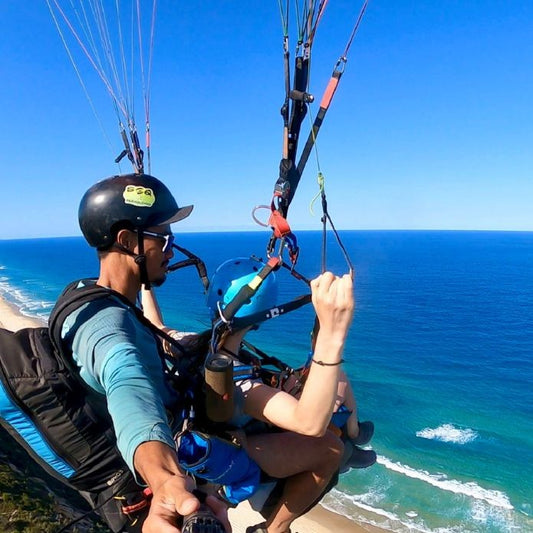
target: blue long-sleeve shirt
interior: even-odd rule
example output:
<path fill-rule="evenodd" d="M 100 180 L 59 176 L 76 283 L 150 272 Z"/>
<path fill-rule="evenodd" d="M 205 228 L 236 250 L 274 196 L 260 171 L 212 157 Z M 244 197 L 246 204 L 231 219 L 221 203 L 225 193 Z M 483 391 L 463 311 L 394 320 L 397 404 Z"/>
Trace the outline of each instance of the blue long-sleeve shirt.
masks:
<path fill-rule="evenodd" d="M 106 298 L 87 303 L 68 316 L 62 328 L 62 337 L 71 343 L 74 361 L 80 368 L 80 376 L 90 387 L 106 396 L 108 409 L 113 421 L 118 447 L 128 466 L 134 474 L 133 458 L 136 448 L 144 442 L 157 440 L 174 447 L 173 435 L 168 422 L 165 408 L 173 406 L 178 396 L 169 386 L 164 377 L 162 362 L 158 352 L 157 344 L 151 331 L 139 322 L 134 311 L 118 299 Z M 76 320 L 83 311 L 83 320 Z M 74 327 L 74 336 L 68 334 Z"/>

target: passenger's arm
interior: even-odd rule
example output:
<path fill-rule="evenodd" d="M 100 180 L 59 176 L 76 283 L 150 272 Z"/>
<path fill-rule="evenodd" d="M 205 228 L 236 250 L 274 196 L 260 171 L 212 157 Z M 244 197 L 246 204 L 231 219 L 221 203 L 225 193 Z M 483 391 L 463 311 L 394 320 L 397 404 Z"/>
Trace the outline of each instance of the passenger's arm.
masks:
<path fill-rule="evenodd" d="M 185 332 L 166 326 L 163 322 L 162 314 L 154 290 L 147 290 L 143 288 L 141 291 L 141 301 L 143 309 L 143 313 L 147 319 L 151 321 L 154 325 L 177 341 L 186 349 L 196 350 L 198 346 L 203 346 L 198 334 L 193 332 Z M 161 337 L 163 348 L 165 352 L 175 357 L 181 356 L 182 351 L 178 349 L 165 338 Z"/>
<path fill-rule="evenodd" d="M 163 323 L 162 314 L 154 292 L 151 289 L 147 290 L 143 287 L 141 291 L 141 301 L 142 305 L 143 313 L 148 320 L 149 320 L 157 327 L 164 330 L 166 329 Z"/>
<path fill-rule="evenodd" d="M 352 319 L 354 306 L 353 287 L 351 278 L 347 275 L 341 278 L 336 278 L 330 273 L 325 273 L 312 281 L 312 299 L 320 324 L 320 330 L 317 337 L 312 364 L 301 397 L 297 399 L 286 393 L 263 385 L 258 385 L 245 394 L 245 411 L 255 418 L 265 419 L 280 427 L 306 435 L 319 436 L 324 434 L 329 424 L 336 399 L 341 359 L 345 341 Z"/>

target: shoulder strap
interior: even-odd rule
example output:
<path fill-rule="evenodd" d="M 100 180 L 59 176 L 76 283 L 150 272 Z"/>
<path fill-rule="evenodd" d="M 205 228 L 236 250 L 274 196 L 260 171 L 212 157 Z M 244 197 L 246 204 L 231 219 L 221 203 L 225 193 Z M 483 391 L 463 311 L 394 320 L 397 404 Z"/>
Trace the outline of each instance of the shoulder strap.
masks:
<path fill-rule="evenodd" d="M 109 288 L 103 287 L 96 284 L 94 278 L 89 278 L 75 281 L 69 284 L 63 291 L 59 297 L 50 315 L 48 324 L 50 337 L 55 349 L 64 357 L 63 343 L 61 335 L 63 325 L 66 318 L 73 312 L 84 304 L 100 299 L 111 298 L 118 300 L 127 307 L 133 310 L 138 320 L 156 336 L 164 339 L 179 350 L 182 354 L 187 355 L 187 351 L 177 340 L 158 328 L 144 316 L 141 310 L 120 293 Z M 161 350 L 160 355 L 164 363 L 169 361 L 173 366 L 176 361 Z M 84 285 L 80 287 L 80 283 L 84 283 Z"/>
<path fill-rule="evenodd" d="M 95 280 L 91 279 L 72 281 L 63 291 L 59 297 L 49 317 L 48 325 L 51 341 L 58 353 L 63 354 L 61 332 L 65 319 L 73 312 L 86 303 L 99 299 L 107 298 L 116 293 L 112 290 L 95 284 Z M 89 282 L 89 285 L 79 286 L 80 283 Z"/>

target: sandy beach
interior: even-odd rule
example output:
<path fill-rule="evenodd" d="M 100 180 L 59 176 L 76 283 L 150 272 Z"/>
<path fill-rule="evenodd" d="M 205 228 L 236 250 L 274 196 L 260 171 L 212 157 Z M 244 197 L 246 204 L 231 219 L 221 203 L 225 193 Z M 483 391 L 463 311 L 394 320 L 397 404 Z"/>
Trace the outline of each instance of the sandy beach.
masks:
<path fill-rule="evenodd" d="M 343 516 L 329 511 L 318 505 L 307 514 L 294 522 L 291 529 L 293 533 L 337 533 L 378 532 L 382 530 L 366 524 L 360 524 Z M 45 325 L 42 321 L 22 315 L 15 306 L 0 297 L 0 327 L 14 331 L 24 328 Z M 263 520 L 260 514 L 256 512 L 246 502 L 229 511 L 230 520 L 233 528 L 233 533 L 245 533 L 246 527 L 262 522 Z"/>

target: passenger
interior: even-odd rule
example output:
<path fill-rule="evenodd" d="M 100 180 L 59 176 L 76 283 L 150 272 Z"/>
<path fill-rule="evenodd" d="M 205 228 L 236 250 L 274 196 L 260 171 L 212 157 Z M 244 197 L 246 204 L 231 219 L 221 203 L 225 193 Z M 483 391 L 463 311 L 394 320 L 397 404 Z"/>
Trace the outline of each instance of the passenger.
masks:
<path fill-rule="evenodd" d="M 341 429 L 346 446 L 341 466 L 345 472 L 348 468 L 367 468 L 376 462 L 376 453 L 372 450 L 364 450 L 358 447 L 368 443 L 373 436 L 374 426 L 370 421 L 360 423 L 357 418 L 357 406 L 351 385 L 344 371 L 339 369 L 337 392 L 333 409 L 334 415 L 331 423 Z M 263 265 L 252 259 L 240 258 L 224 262 L 217 270 L 211 281 L 207 301 L 212 320 L 218 317 L 217 305 L 220 301 L 223 307 L 233 299 L 243 285 L 246 285 Z M 278 284 L 274 273 L 271 273 L 250 301 L 241 307 L 235 316 L 240 318 L 277 307 Z M 257 399 L 261 393 L 259 388 L 253 395 L 245 392 L 252 387 L 271 388 L 257 380 L 253 384 L 250 379 L 236 383 L 240 394 L 243 412 L 256 419 L 264 420 L 263 405 Z M 252 326 L 228 336 L 223 346 L 223 350 L 233 355 L 235 359 L 246 333 Z M 301 433 L 298 419 L 292 421 L 292 427 L 288 427 L 286 421 L 274 412 L 267 421 L 274 425 Z M 285 392 L 292 390 L 291 394 L 299 399 L 304 390 L 290 381 L 284 387 Z M 313 356 L 309 363 L 313 367 L 312 361 L 317 357 Z M 285 395 L 278 395 L 279 402 Z M 306 369 L 305 376 L 310 369 Z"/>
<path fill-rule="evenodd" d="M 253 419 L 266 422 L 284 430 L 270 433 L 261 432 L 247 435 L 245 445 L 249 454 L 266 473 L 274 478 L 285 479 L 283 493 L 264 524 L 250 528 L 246 531 L 287 532 L 292 521 L 309 510 L 318 500 L 339 468 L 343 447 L 340 440 L 328 428 L 339 390 L 348 391 L 347 386 L 339 387 L 341 358 L 347 333 L 351 323 L 354 303 L 352 279 L 348 276 L 337 278 L 328 272 L 311 281 L 312 299 L 320 324 L 310 369 L 299 398 L 281 390 L 264 384 L 260 379 L 247 379 L 236 383 L 234 417 L 228 424 L 241 428 Z M 211 282 L 208 297 L 212 318 L 216 318 L 217 302 L 222 302 L 222 307 L 229 302 L 242 286 L 248 283 L 263 265 L 256 261 L 244 258 L 226 262 L 218 268 Z M 251 301 L 237 312 L 236 317 L 244 316 L 275 307 L 276 293 L 275 274 L 270 274 Z M 155 297 L 148 291 L 143 291 L 142 296 L 144 314 L 156 325 L 170 333 L 174 332 L 164 326 Z M 236 368 L 240 365 L 238 355 L 243 337 L 249 327 L 227 336 L 220 351 L 233 356 Z M 366 466 L 376 461 L 374 451 L 360 450 L 369 455 Z"/>
<path fill-rule="evenodd" d="M 178 394 L 165 381 L 156 336 L 138 318 L 134 308 L 142 284 L 160 285 L 165 281 L 167 266 L 173 256 L 171 224 L 187 217 L 193 206 L 179 207 L 167 187 L 153 176 L 130 174 L 105 179 L 91 187 L 82 198 L 79 210 L 79 221 L 83 234 L 89 245 L 97 249 L 100 266 L 97 284 L 117 292 L 118 296 L 91 301 L 69 315 L 63 325 L 63 338 L 71 348 L 81 376 L 90 388 L 106 399 L 107 407 L 112 419 L 119 449 L 126 463 L 139 482 L 148 486 L 153 494 L 149 512 L 142 529 L 144 533 L 177 533 L 178 518 L 196 511 L 201 503 L 191 492 L 192 482 L 178 464 L 173 435 L 165 410 L 179 402 Z M 207 502 L 229 529 L 225 507 L 216 498 L 208 497 Z M 131 530 L 140 531 L 141 521 Z"/>

